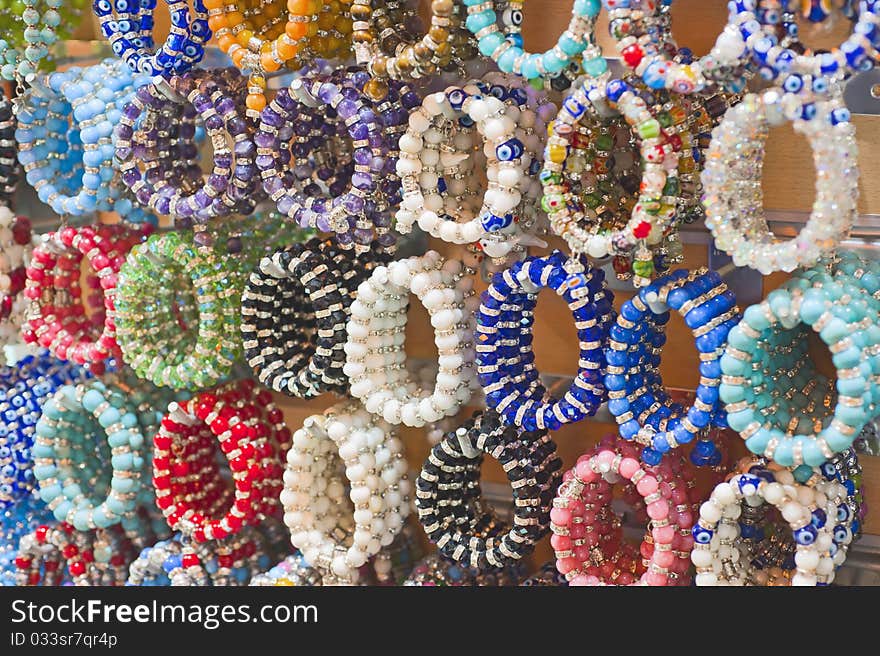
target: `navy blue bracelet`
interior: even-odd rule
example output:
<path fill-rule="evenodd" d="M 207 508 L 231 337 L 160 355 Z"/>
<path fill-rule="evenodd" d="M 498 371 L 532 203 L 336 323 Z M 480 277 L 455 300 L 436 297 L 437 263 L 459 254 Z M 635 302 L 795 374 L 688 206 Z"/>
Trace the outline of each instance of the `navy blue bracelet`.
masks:
<path fill-rule="evenodd" d="M 680 445 L 690 443 L 709 425 L 723 427 L 727 425 L 719 401 L 718 387 L 721 379 L 720 360 L 729 330 L 739 322 L 740 313 L 734 296 L 717 273 L 703 268 L 693 272 L 678 270 L 656 280 L 622 305 L 616 325 L 611 328 L 606 352 L 607 370 L 604 383 L 608 391 L 608 407 L 620 427 L 621 437 L 646 445 L 641 458 L 648 464 L 657 464 L 664 454 Z M 687 409 L 671 400 L 664 388 L 659 371 L 660 357 L 671 309 L 678 312 L 693 332 L 700 360 L 700 380 L 693 405 Z M 711 444 L 701 442 L 698 457 L 702 464 L 710 464 L 717 459 Z"/>
<path fill-rule="evenodd" d="M 479 378 L 485 394 L 487 407 L 496 410 L 506 421 L 530 431 L 544 429 L 557 430 L 564 424 L 575 422 L 594 414 L 605 398 L 603 379 L 605 362 L 604 347 L 615 316 L 612 306 L 613 295 L 606 287 L 603 270 L 591 266 L 584 257 L 571 271 L 566 269 L 567 255 L 555 250 L 549 257 L 530 257 L 495 275 L 487 291 L 483 293 L 477 318 L 476 351 Z M 534 312 L 540 288 L 552 289 L 566 301 L 573 315 L 578 332 L 579 350 L 578 373 L 571 386 L 561 399 L 553 398 L 540 380 L 532 349 Z"/>

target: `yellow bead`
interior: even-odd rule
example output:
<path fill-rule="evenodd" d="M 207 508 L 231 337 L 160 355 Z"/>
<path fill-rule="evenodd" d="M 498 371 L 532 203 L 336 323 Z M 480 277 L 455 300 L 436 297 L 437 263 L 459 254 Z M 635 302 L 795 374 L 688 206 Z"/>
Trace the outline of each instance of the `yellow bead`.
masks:
<path fill-rule="evenodd" d="M 566 155 L 566 148 L 560 145 L 556 144 L 549 145 L 549 157 L 552 162 L 557 163 L 561 163 L 565 161 Z"/>

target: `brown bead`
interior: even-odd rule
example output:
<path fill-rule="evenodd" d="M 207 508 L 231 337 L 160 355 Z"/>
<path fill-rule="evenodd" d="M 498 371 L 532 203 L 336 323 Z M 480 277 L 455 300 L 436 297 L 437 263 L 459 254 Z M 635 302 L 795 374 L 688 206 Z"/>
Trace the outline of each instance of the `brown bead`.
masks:
<path fill-rule="evenodd" d="M 439 43 L 438 47 L 436 48 L 435 53 L 438 57 L 445 57 L 451 55 L 451 45 L 447 42 L 444 41 Z"/>
<path fill-rule="evenodd" d="M 416 59 L 420 61 L 426 61 L 430 59 L 433 54 L 431 50 L 428 46 L 421 42 L 418 43 L 413 46 L 413 53 Z"/>
<path fill-rule="evenodd" d="M 385 82 L 374 78 L 367 82 L 363 90 L 366 95 L 375 102 L 383 101 L 387 97 L 388 91 L 388 87 Z"/>
<path fill-rule="evenodd" d="M 362 30 L 357 30 L 352 32 L 352 40 L 357 43 L 372 43 L 374 39 L 372 33 L 368 31 Z"/>
<path fill-rule="evenodd" d="M 449 38 L 449 32 L 444 28 L 434 26 L 429 30 L 428 35 L 438 44 L 446 42 Z"/>
<path fill-rule="evenodd" d="M 370 66 L 372 73 L 377 76 L 382 77 L 387 74 L 387 58 L 383 56 L 380 56 L 375 58 L 371 61 Z"/>
<path fill-rule="evenodd" d="M 453 10 L 453 4 L 452 0 L 433 0 L 431 7 L 434 14 L 441 16 L 447 16 L 451 14 Z"/>
<path fill-rule="evenodd" d="M 356 4 L 351 6 L 350 13 L 353 20 L 369 21 L 372 15 L 372 11 L 371 7 L 364 5 Z"/>
<path fill-rule="evenodd" d="M 409 56 L 407 52 L 403 52 L 397 59 L 397 66 L 400 71 L 405 72 L 411 71 L 413 67 L 413 63 Z"/>

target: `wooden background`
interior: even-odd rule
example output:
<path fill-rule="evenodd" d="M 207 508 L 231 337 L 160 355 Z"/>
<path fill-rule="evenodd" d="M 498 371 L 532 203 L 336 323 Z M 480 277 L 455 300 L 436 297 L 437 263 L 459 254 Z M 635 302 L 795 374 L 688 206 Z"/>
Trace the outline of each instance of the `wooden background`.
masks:
<path fill-rule="evenodd" d="M 787 128 L 778 128 L 771 134 L 766 157 L 764 182 L 765 207 L 775 210 L 809 211 L 813 200 L 813 176 L 812 157 L 807 142 Z M 565 304 L 554 294 L 541 293 L 535 327 L 537 365 L 542 371 L 557 374 L 576 374 L 577 356 L 575 329 Z M 673 13 L 674 33 L 680 44 L 690 46 L 698 55 L 707 52 L 726 19 L 726 1 L 677 0 Z M 855 121 L 859 143 L 861 171 L 860 188 L 861 192 L 860 209 L 862 213 L 880 214 L 880 184 L 876 184 L 880 163 L 875 154 L 880 141 L 880 116 L 856 116 Z M 674 317 L 668 332 L 669 340 L 664 350 L 662 371 L 665 383 L 671 387 L 693 389 L 698 380 L 696 351 L 690 333 L 678 317 Z M 527 49 L 533 50 L 550 48 L 566 25 L 570 14 L 570 0 L 543 0 L 525 7 L 524 37 Z M 566 466 L 570 467 L 579 455 L 603 435 L 615 429 L 615 425 L 588 420 L 564 428 L 554 435 Z M 415 302 L 407 330 L 407 351 L 420 359 L 437 357 L 425 311 Z M 292 430 L 301 425 L 303 418 L 332 404 L 336 400 L 326 396 L 308 402 L 284 398 L 280 400 Z M 880 505 L 880 458 L 863 456 L 868 504 L 875 509 Z M 429 448 L 422 430 L 403 429 L 404 439 L 411 468 L 417 471 Z M 822 33 L 804 31 L 804 41 L 810 46 L 823 47 L 840 42 L 850 25 L 841 19 Z M 685 267 L 692 268 L 707 264 L 707 246 L 688 244 L 686 249 Z M 484 466 L 485 480 L 504 482 L 504 475 L 493 461 Z M 94 20 L 87 17 L 77 34 L 77 38 L 91 38 L 96 34 Z M 608 56 L 615 54 L 607 36 L 604 18 L 596 30 Z M 764 279 L 762 293 L 766 293 L 780 284 L 785 276 L 774 275 Z M 869 516 L 865 526 L 866 533 L 880 534 L 880 516 Z M 536 553 L 537 563 L 551 555 L 546 539 Z M 156 16 L 160 32 L 168 17 L 160 7 Z M 616 292 L 616 307 L 630 295 Z M 742 445 L 736 437 L 734 446 L 740 453 Z M 431 246 L 444 250 L 436 240 Z"/>

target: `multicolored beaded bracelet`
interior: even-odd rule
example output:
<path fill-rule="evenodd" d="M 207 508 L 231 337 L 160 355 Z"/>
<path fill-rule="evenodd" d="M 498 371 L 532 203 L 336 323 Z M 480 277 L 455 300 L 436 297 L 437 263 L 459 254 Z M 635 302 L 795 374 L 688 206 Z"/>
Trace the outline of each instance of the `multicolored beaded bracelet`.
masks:
<path fill-rule="evenodd" d="M 608 368 L 604 383 L 608 391 L 608 409 L 618 422 L 622 438 L 636 441 L 645 446 L 641 459 L 651 465 L 657 465 L 664 454 L 695 439 L 702 430 L 713 424 L 724 426 L 724 417 L 719 404 L 718 387 L 721 381 L 720 362 L 728 333 L 741 319 L 735 296 L 716 272 L 702 268 L 694 271 L 678 270 L 653 282 L 623 304 L 615 326 L 610 329 L 605 356 Z M 700 380 L 693 405 L 686 410 L 679 404 L 672 402 L 663 386 L 658 368 L 670 309 L 679 313 L 693 333 L 700 360 Z"/>
<path fill-rule="evenodd" d="M 284 507 L 284 521 L 290 530 L 291 542 L 311 565 L 321 571 L 324 585 L 357 583 L 360 577 L 359 570 L 383 547 L 389 546 L 402 529 L 410 508 L 411 483 L 407 479 L 408 466 L 403 454 L 403 444 L 392 427 L 382 419 L 373 416 L 357 403 L 346 400 L 321 414 L 306 418 L 303 427 L 294 433 L 292 446 L 288 453 L 281 502 Z"/>
<path fill-rule="evenodd" d="M 544 258 L 531 257 L 494 276 L 488 289 L 482 294 L 475 335 L 477 372 L 486 397 L 486 404 L 504 417 L 505 422 L 531 430 L 546 429 L 557 430 L 564 424 L 576 422 L 594 414 L 606 397 L 602 379 L 605 363 L 603 349 L 614 314 L 611 304 L 613 297 L 604 280 L 604 272 L 583 260 L 570 260 L 559 250 Z M 541 288 L 550 288 L 564 299 L 572 313 L 578 330 L 579 348 L 578 373 L 569 389 L 561 399 L 554 399 L 540 380 L 531 347 L 535 308 Z"/>
<path fill-rule="evenodd" d="M 521 560 L 501 568 L 478 571 L 462 565 L 435 552 L 420 560 L 402 584 L 408 587 L 498 587 L 517 586 L 524 576 L 527 569 Z M 495 527 L 491 524 L 489 529 L 481 532 L 478 536 L 487 537 Z"/>
<path fill-rule="evenodd" d="M 499 29 L 495 1 L 463 0 L 468 9 L 467 28 L 477 38 L 481 54 L 494 60 L 502 72 L 520 74 L 527 80 L 543 78 L 550 79 L 559 76 L 569 64 L 577 58 L 583 58 L 583 68 L 589 74 L 597 74 L 607 65 L 601 55 L 601 50 L 594 42 L 594 27 L 601 7 L 600 0 L 573 0 L 571 21 L 554 46 L 543 53 L 529 53 L 523 49 L 521 32 L 523 0 L 511 0 L 502 15 L 504 30 Z"/>
<path fill-rule="evenodd" d="M 591 452 L 580 457 L 575 467 L 564 474 L 550 514 L 553 535 L 551 542 L 557 558 L 556 567 L 571 586 L 612 585 L 647 585 L 651 586 L 690 585 L 688 570 L 693 539 L 690 533 L 696 512 L 693 476 L 685 459 L 671 459 L 656 466 L 645 466 L 639 463 L 637 449 L 621 438 L 606 438 Z M 639 513 L 650 525 L 640 547 L 637 551 L 623 539 L 620 521 L 611 508 L 613 484 L 623 484 L 630 504 L 644 511 Z"/>
<path fill-rule="evenodd" d="M 802 97 L 794 97 L 780 88 L 774 88 L 759 94 L 749 94 L 737 105 L 729 110 L 713 132 L 702 177 L 707 226 L 714 237 L 715 247 L 729 254 L 737 266 L 748 266 L 766 275 L 776 271 L 790 272 L 799 267 L 812 266 L 822 256 L 830 253 L 848 233 L 856 218 L 859 174 L 854 126 L 840 96 L 827 100 L 810 101 Z M 759 183 L 762 175 L 764 148 L 771 127 L 778 126 L 790 120 L 795 131 L 808 139 L 816 169 L 815 197 L 810 217 L 796 238 L 781 242 L 770 230 L 762 211 L 763 193 Z"/>
<path fill-rule="evenodd" d="M 54 521 L 51 513 L 40 499 L 33 495 L 24 495 L 11 506 L 0 508 L 0 587 L 10 587 L 16 585 L 17 570 L 16 561 L 20 541 L 22 537 L 32 532 L 41 525 Z"/>
<path fill-rule="evenodd" d="M 480 571 L 503 568 L 518 561 L 530 553 L 549 529 L 550 504 L 558 483 L 562 462 L 556 454 L 556 446 L 545 430 L 527 432 L 504 424 L 496 413 L 488 411 L 476 414 L 461 427 L 449 433 L 431 451 L 416 482 L 415 500 L 419 519 L 429 539 L 436 544 L 441 554 L 460 564 Z M 493 510 L 482 501 L 479 481 L 481 464 L 485 453 L 501 464 L 514 491 L 513 518 L 509 526 L 495 520 Z M 480 536 L 482 528 L 490 523 L 497 523 L 496 529 L 486 536 Z"/>
<path fill-rule="evenodd" d="M 34 245 L 30 220 L 24 216 L 17 216 L 7 207 L 0 205 L 0 365 L 10 360 L 6 351 L 22 342 L 21 331 L 28 302 L 24 294 L 26 279 L 26 266 L 30 262 Z M 14 360 L 14 353 L 8 355 Z"/>
<path fill-rule="evenodd" d="M 119 360 L 122 354 L 116 339 L 116 317 L 115 296 L 120 268 L 128 252 L 137 244 L 141 243 L 152 230 L 150 223 L 132 229 L 120 224 L 111 225 L 98 224 L 79 228 L 67 227 L 52 233 L 34 250 L 31 263 L 26 269 L 27 277 L 24 295 L 30 302 L 22 335 L 25 342 L 39 344 L 60 359 L 68 360 L 87 367 L 96 374 L 102 373 L 108 360 Z M 91 273 L 87 280 L 91 292 L 84 297 L 80 282 L 83 259 L 90 265 Z"/>
<path fill-rule="evenodd" d="M 390 256 L 380 247 L 359 256 L 356 267 L 349 257 L 331 241 L 314 238 L 303 244 L 296 244 L 265 258 L 251 274 L 242 296 L 242 320 L 241 329 L 245 358 L 260 382 L 275 391 L 306 398 L 330 391 L 345 393 L 349 381 L 342 371 L 345 361 L 346 325 L 356 289 L 371 273 L 375 267 L 388 262 Z"/>
<path fill-rule="evenodd" d="M 192 9 L 186 0 L 166 0 L 170 16 L 170 31 L 165 41 L 156 52 L 152 52 L 152 15 L 155 2 L 141 2 L 137 0 L 93 0 L 93 10 L 100 23 L 102 35 L 109 40 L 114 53 L 126 62 L 132 71 L 166 77 L 185 73 L 203 58 L 205 44 L 212 37 L 208 24 L 208 15 L 203 0 L 194 0 Z M 150 34 L 149 39 L 144 38 L 145 33 Z"/>
<path fill-rule="evenodd" d="M 291 434 L 284 424 L 282 413 L 274 404 L 268 391 L 258 389 L 253 381 L 243 380 L 210 392 L 203 392 L 183 404 L 171 403 L 154 440 L 153 453 L 153 483 L 157 503 L 172 530 L 179 531 L 197 543 L 225 538 L 278 512 L 282 470 L 281 457 L 291 445 Z M 223 476 L 217 456 L 218 447 L 227 459 L 232 479 Z"/>

